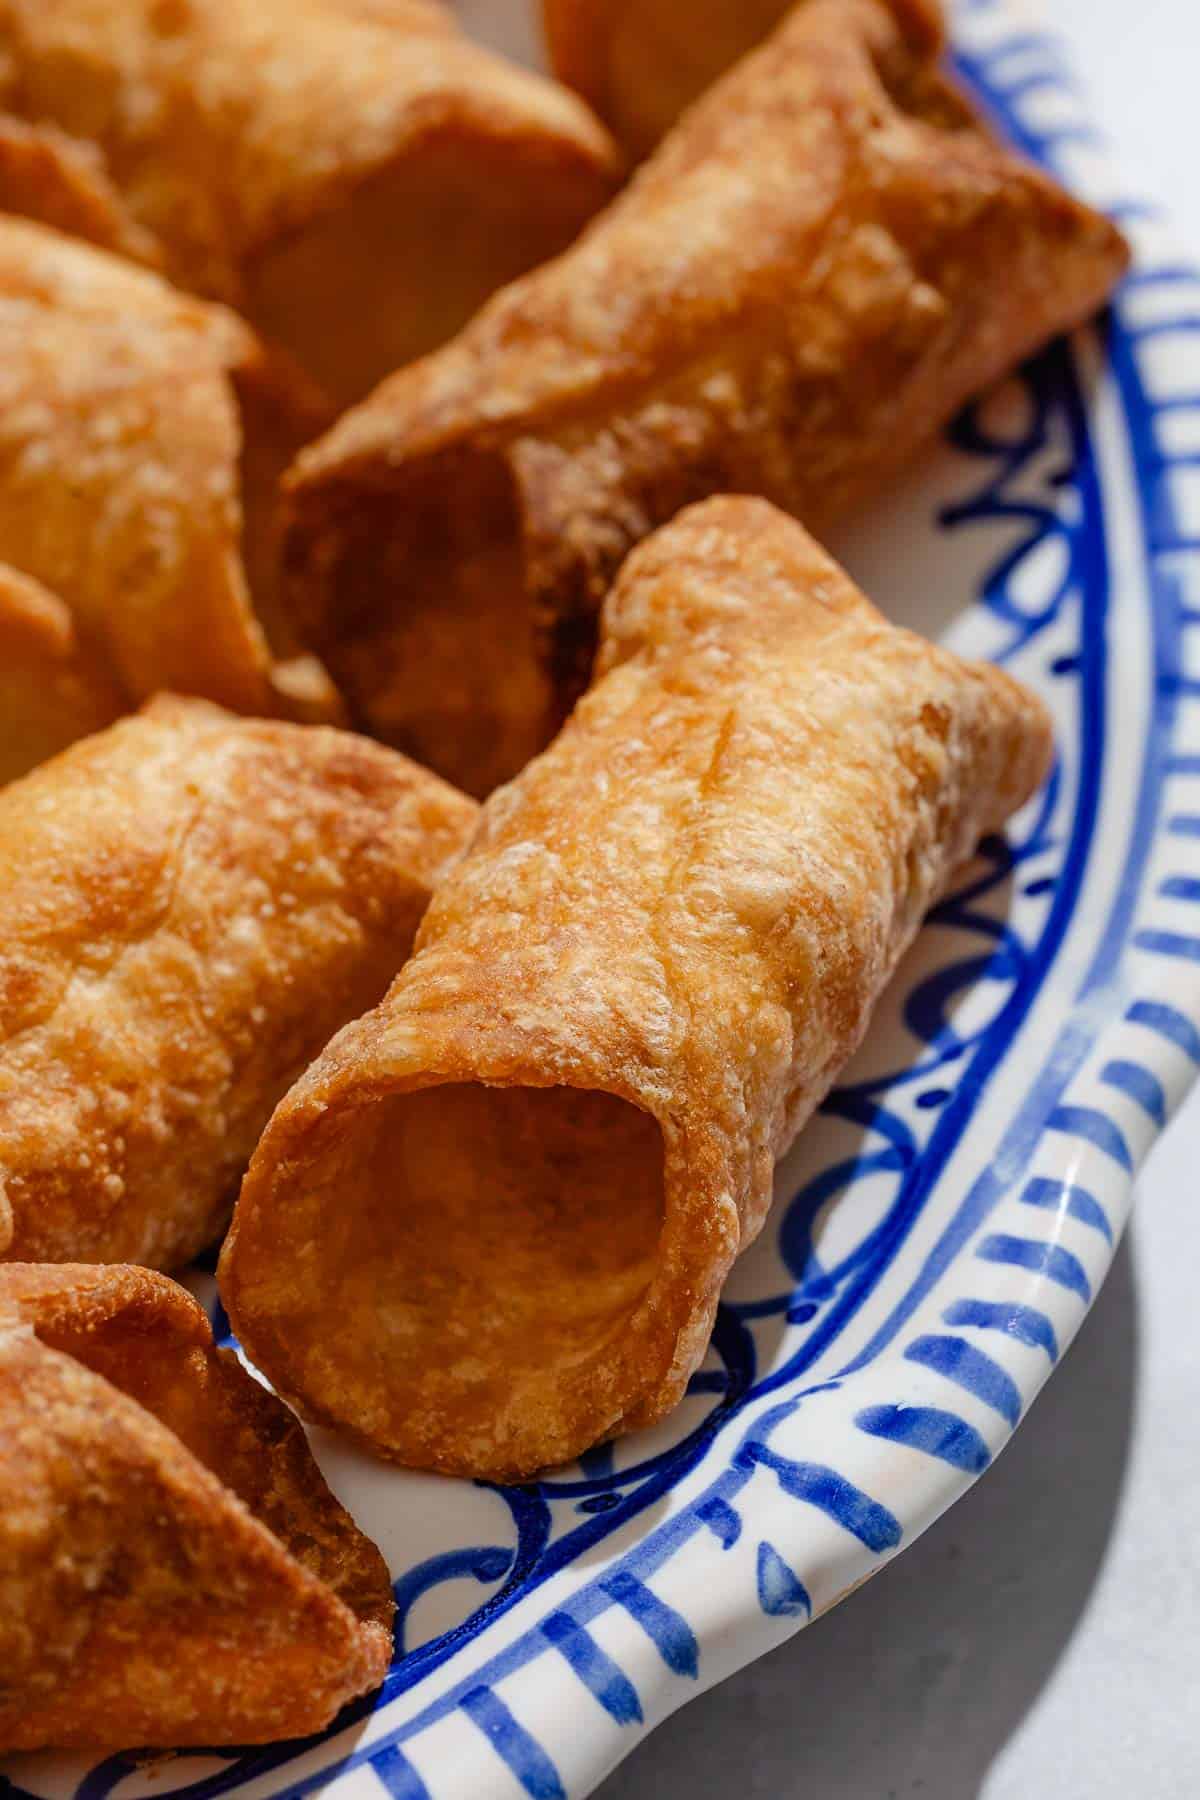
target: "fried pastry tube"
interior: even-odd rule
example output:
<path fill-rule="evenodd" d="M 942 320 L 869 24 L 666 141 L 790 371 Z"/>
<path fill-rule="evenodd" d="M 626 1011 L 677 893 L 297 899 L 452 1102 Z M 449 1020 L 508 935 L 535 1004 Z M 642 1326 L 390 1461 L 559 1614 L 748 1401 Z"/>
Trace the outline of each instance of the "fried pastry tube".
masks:
<path fill-rule="evenodd" d="M 0 217 L 0 558 L 49 587 L 67 606 L 79 634 L 108 662 L 130 708 L 162 688 L 201 695 L 242 712 L 275 713 L 292 709 L 275 678 L 271 653 L 251 601 L 247 564 L 261 575 L 272 559 L 273 478 L 320 414 L 304 386 L 271 361 L 248 328 L 228 311 L 181 295 L 152 274 L 40 225 Z"/>
<path fill-rule="evenodd" d="M 392 1605 L 387 1565 L 323 1483 L 297 1419 L 243 1369 L 233 1352 L 215 1350 L 207 1317 L 187 1292 L 161 1275 L 130 1267 L 10 1265 L 0 1268 L 0 1750 L 242 1744 L 295 1737 L 325 1727 L 345 1702 L 379 1684 L 390 1662 Z"/>
<path fill-rule="evenodd" d="M 564 256 L 498 295 L 450 347 L 390 380 L 300 458 L 291 481 L 287 592 L 300 633 L 327 659 L 357 715 L 375 732 L 477 794 L 510 775 L 544 742 L 588 678 L 598 607 L 626 551 L 686 503 L 717 491 L 762 493 L 820 531 L 904 466 L 970 393 L 1101 302 L 1126 263 L 1117 230 L 986 136 L 882 0 L 810 0 L 686 116 L 620 198 Z"/>
<path fill-rule="evenodd" d="M 469 42 L 442 6 L 423 0 L 55 0 L 0 0 L 4 51 L 0 113 L 88 149 L 139 241 L 149 241 L 172 281 L 237 307 L 268 337 L 284 345 L 342 404 L 356 398 L 384 374 L 450 336 L 497 287 L 564 247 L 615 188 L 619 162 L 610 137 L 574 94 Z"/>
<path fill-rule="evenodd" d="M 412 958 L 376 1010 L 342 1030 L 278 1108 L 251 1162 L 220 1263 L 221 1294 L 250 1357 L 301 1410 L 393 1459 L 450 1473 L 519 1478 L 671 1411 L 704 1353 L 729 1266 L 764 1223 L 775 1165 L 861 1040 L 879 994 L 953 870 L 1035 790 L 1049 766 L 1051 731 L 1041 703 L 999 669 L 967 663 L 886 622 L 801 527 L 760 500 L 720 497 L 687 510 L 628 559 L 607 605 L 595 682 L 551 748 L 486 804 L 474 846 L 433 899 Z"/>
<path fill-rule="evenodd" d="M 80 737 L 103 728 L 127 709 L 122 689 L 97 654 L 81 642 L 66 605 L 39 584 L 0 563 L 0 786 L 15 779 Z"/>
<path fill-rule="evenodd" d="M 474 826 L 475 805 L 439 780 L 378 745 L 329 728 L 236 719 L 202 702 L 159 699 L 141 713 L 79 743 L 0 794 L 0 1255 L 17 1260 L 182 1264 L 218 1235 L 255 1142 L 278 1099 L 339 1026 L 379 999 L 409 950 L 433 882 Z"/>

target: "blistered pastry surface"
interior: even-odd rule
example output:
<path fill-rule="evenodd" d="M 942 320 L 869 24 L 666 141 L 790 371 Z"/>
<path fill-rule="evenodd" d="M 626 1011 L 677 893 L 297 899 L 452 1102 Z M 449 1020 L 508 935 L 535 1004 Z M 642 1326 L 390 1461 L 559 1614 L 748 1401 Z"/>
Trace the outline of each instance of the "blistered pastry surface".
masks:
<path fill-rule="evenodd" d="M 272 1739 L 319 1728 L 349 1698 L 381 1679 L 390 1651 L 391 1597 L 386 1565 L 325 1487 L 297 1421 L 226 1352 L 214 1351 L 208 1319 L 182 1288 L 144 1269 L 11 1265 L 0 1269 L 0 1740 L 7 1750 L 52 1745 L 102 1746 Z"/>
<path fill-rule="evenodd" d="M 336 1027 L 379 997 L 407 952 L 434 880 L 471 830 L 476 808 L 448 786 L 378 745 L 326 728 L 237 720 L 201 702 L 164 700 L 60 756 L 0 794 L 0 859 L 7 872 L 0 910 L 0 1249 L 17 1260 L 133 1261 L 171 1268 L 195 1254 L 221 1229 L 242 1169 L 272 1106 Z"/>
<path fill-rule="evenodd" d="M 610 1430 L 653 1421 L 677 1401 L 707 1342 L 719 1290 L 735 1256 L 758 1232 L 769 1202 L 773 1166 L 856 1046 L 898 958 L 956 867 L 1040 782 L 1051 748 L 1041 703 L 999 670 L 963 661 L 886 622 L 800 527 L 762 501 L 722 498 L 688 510 L 629 559 L 606 606 L 595 682 L 552 747 L 487 803 L 473 847 L 433 900 L 410 961 L 379 1008 L 339 1034 L 279 1108 L 252 1163 L 223 1262 L 225 1297 L 248 1349 L 285 1393 L 394 1456 L 460 1472 L 522 1474 L 573 1455 Z M 393 1349 L 387 1373 L 372 1383 L 343 1346 L 379 1328 L 367 1299 L 332 1332 L 315 1308 L 336 1200 L 338 1244 L 363 1221 L 406 1204 L 402 1173 L 376 1151 L 388 1098 L 437 1083 L 600 1090 L 651 1116 L 661 1128 L 663 1215 L 651 1279 L 600 1355 L 547 1370 L 532 1297 L 528 1336 L 501 1380 L 480 1386 L 477 1370 L 491 1306 L 506 1307 L 498 1244 L 471 1284 L 474 1345 L 457 1371 L 441 1366 L 442 1337 L 421 1362 L 421 1325 L 438 1317 L 422 1266 L 374 1271 Z M 626 1181 L 598 1203 L 620 1211 L 634 1202 Z M 436 1266 L 437 1212 L 432 1214 L 426 1261 Z M 399 1319 L 414 1294 L 410 1337 Z"/>

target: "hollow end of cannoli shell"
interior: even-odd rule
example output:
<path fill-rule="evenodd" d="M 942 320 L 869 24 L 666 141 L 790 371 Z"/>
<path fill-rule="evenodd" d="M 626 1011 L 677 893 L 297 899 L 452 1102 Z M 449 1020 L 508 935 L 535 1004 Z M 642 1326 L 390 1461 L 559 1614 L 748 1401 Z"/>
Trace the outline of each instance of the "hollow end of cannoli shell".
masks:
<path fill-rule="evenodd" d="M 263 335 L 286 348 L 341 407 L 359 400 L 390 373 L 430 352 L 455 334 L 497 289 L 565 249 L 616 191 L 620 163 L 604 133 L 579 110 L 581 128 L 575 135 L 511 129 L 468 114 L 433 125 L 297 226 L 259 250 L 244 269 L 243 308 Z"/>
<path fill-rule="evenodd" d="M 652 1423 L 676 1405 L 708 1339 L 720 1284 L 737 1250 L 737 1210 L 714 1202 L 703 1140 L 688 1143 L 688 1180 L 682 1180 L 682 1146 L 630 1095 L 584 1086 L 456 1078 L 450 1056 L 439 1075 L 386 1077 L 377 1070 L 297 1091 L 278 1111 L 249 1172 L 220 1267 L 222 1297 L 247 1352 L 298 1409 L 388 1459 L 456 1475 L 509 1481 L 567 1461 L 616 1432 Z M 333 1043 L 335 1066 L 341 1040 L 362 1041 L 357 1026 Z"/>
<path fill-rule="evenodd" d="M 565 713 L 553 656 L 529 592 L 521 496 L 506 456 L 475 444 L 459 444 L 360 484 L 354 475 L 309 489 L 303 458 L 290 482 L 282 538 L 285 595 L 295 630 L 319 655 L 345 697 L 353 722 L 480 799 L 514 775 L 549 741 Z M 581 620 L 584 679 L 594 646 L 595 614 L 591 608 Z"/>

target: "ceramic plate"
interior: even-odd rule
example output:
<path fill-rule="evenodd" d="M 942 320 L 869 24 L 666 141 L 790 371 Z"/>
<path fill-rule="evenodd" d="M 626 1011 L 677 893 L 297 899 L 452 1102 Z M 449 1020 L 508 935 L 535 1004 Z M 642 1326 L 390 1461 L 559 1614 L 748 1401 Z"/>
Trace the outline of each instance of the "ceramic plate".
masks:
<path fill-rule="evenodd" d="M 392 1561 L 398 1606 L 398 1657 L 383 1689 L 319 1739 L 244 1753 L 192 1753 L 155 1762 L 27 1757 L 7 1766 L 14 1795 L 264 1800 L 319 1792 L 413 1800 L 542 1800 L 583 1795 L 669 1711 L 814 1619 L 908 1545 L 988 1468 L 1068 1346 L 1107 1271 L 1127 1213 L 1134 1170 L 1198 1071 L 1200 1035 L 1200 283 L 1169 254 L 1161 220 L 1118 190 L 1052 41 L 1027 28 L 1004 0 L 972 0 L 955 15 L 960 67 L 1014 141 L 1123 221 L 1139 259 L 1106 324 L 1057 346 L 963 415 L 909 487 L 836 546 L 867 590 L 897 618 L 1009 666 L 1046 695 L 1056 717 L 1061 760 L 1048 789 L 978 859 L 932 918 L 886 999 L 865 1047 L 779 1174 L 773 1217 L 730 1281 L 708 1359 L 669 1425 L 604 1448 L 537 1484 L 506 1489 L 387 1471 L 315 1434 L 316 1451 L 332 1484 Z"/>

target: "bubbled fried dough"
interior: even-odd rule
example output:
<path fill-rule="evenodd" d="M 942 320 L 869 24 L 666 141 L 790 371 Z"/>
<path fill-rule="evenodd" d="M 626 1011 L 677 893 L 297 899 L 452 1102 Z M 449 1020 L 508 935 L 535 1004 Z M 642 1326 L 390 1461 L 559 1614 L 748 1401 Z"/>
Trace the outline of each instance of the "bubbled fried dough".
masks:
<path fill-rule="evenodd" d="M 182 1288 L 142 1268 L 16 1265 L 0 1268 L 0 1750 L 260 1743 L 305 1734 L 325 1726 L 345 1702 L 379 1684 L 389 1663 L 393 1607 L 387 1566 L 328 1491 L 293 1415 L 244 1371 L 233 1352 L 215 1350 L 207 1317 Z"/>
<path fill-rule="evenodd" d="M 628 559 L 606 606 L 594 683 L 550 748 L 486 804 L 473 846 L 434 897 L 411 959 L 376 1010 L 343 1029 L 278 1108 L 252 1160 L 221 1259 L 221 1292 L 247 1353 L 305 1413 L 404 1463 L 494 1479 L 522 1477 L 671 1411 L 704 1354 L 722 1285 L 736 1255 L 758 1233 L 770 1202 L 773 1169 L 861 1039 L 882 988 L 954 869 L 1036 789 L 1050 763 L 1050 724 L 1039 701 L 999 669 L 968 663 L 888 623 L 800 526 L 762 501 L 722 497 L 687 510 Z"/>
<path fill-rule="evenodd" d="M 268 337 L 283 344 L 338 402 L 347 403 L 392 369 L 450 336 L 496 287 L 564 247 L 616 186 L 619 159 L 607 134 L 575 95 L 470 43 L 445 8 L 425 0 L 163 0 L 0 0 L 0 110 L 43 131 L 48 125 L 89 152 L 139 241 L 148 240 L 172 281 L 237 307 Z"/>
<path fill-rule="evenodd" d="M 681 120 L 623 194 L 565 255 L 500 293 L 450 346 L 387 382 L 300 457 L 289 483 L 285 589 L 300 633 L 328 661 L 357 715 L 376 733 L 478 794 L 511 775 L 547 738 L 588 679 L 599 604 L 631 546 L 689 502 L 718 491 L 761 493 L 820 531 L 907 465 L 969 394 L 1100 304 L 1125 266 L 1126 248 L 1116 228 L 994 141 L 938 72 L 931 45 L 905 33 L 884 0 L 805 0 L 761 48 L 744 59 Z"/>
<path fill-rule="evenodd" d="M 179 294 L 156 276 L 72 238 L 23 220 L 0 216 L 0 558 L 51 589 L 68 609 L 76 631 L 108 665 L 129 709 L 163 688 L 200 695 L 240 711 L 273 714 L 291 710 L 276 683 L 271 651 L 252 603 L 247 567 L 254 573 L 257 601 L 269 609 L 274 477 L 297 445 L 324 415 L 302 383 L 270 358 L 248 328 L 230 313 Z"/>
<path fill-rule="evenodd" d="M 179 1266 L 219 1234 L 255 1141 L 278 1098 L 339 1026 L 377 1000 L 407 954 L 434 881 L 467 840 L 477 808 L 447 785 L 383 747 L 328 728 L 236 719 L 202 702 L 159 699 L 137 716 L 83 741 L 0 794 L 0 1251 L 12 1260 L 133 1261 L 159 1267 Z"/>

